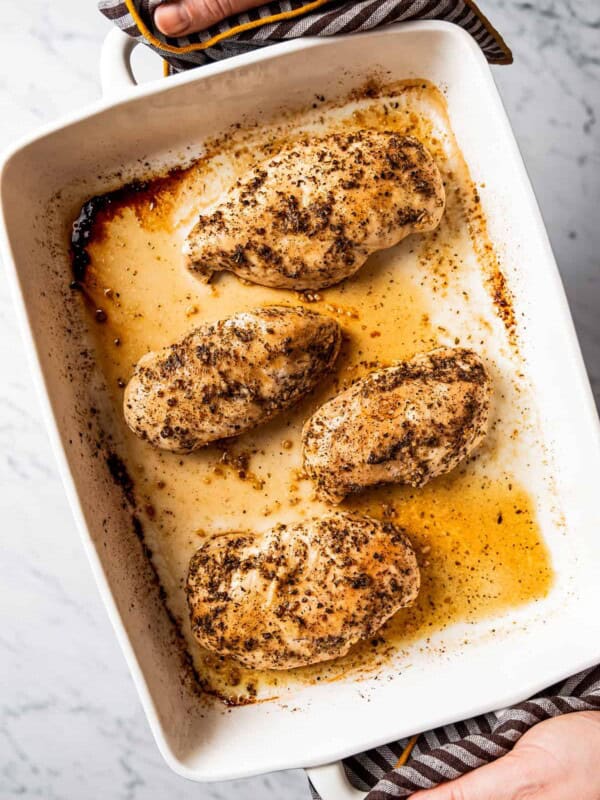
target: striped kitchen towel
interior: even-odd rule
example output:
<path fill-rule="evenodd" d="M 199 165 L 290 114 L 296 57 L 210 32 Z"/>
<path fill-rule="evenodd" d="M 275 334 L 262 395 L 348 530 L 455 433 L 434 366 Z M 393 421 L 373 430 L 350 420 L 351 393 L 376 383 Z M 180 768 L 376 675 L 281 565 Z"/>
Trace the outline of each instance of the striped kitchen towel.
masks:
<path fill-rule="evenodd" d="M 342 0 L 279 0 L 231 17 L 205 31 L 177 39 L 163 36 L 154 25 L 153 12 L 163 0 L 100 0 L 99 7 L 104 14 L 130 36 L 156 50 L 168 64 L 170 72 L 177 72 L 287 40 L 305 36 L 329 36 L 369 30 L 396 22 L 424 19 L 446 20 L 461 26 L 474 37 L 490 63 L 507 64 L 512 62 L 512 54 L 500 35 L 478 8 L 472 0 L 357 0 L 350 2 Z"/>
<path fill-rule="evenodd" d="M 367 800 L 390 800 L 394 798 L 407 798 L 417 791 L 434 787 L 493 761 L 509 752 L 521 736 L 534 725 L 544 720 L 570 712 L 595 710 L 600 712 L 600 666 L 596 666 L 558 684 L 528 700 L 496 714 L 491 713 L 424 733 L 413 740 L 401 740 L 346 759 L 344 765 L 348 779 L 357 789 L 368 792 Z M 311 785 L 313 797 L 318 800 L 319 796 Z M 408 759 L 401 758 L 409 750 Z M 397 767 L 399 759 L 404 763 Z"/>

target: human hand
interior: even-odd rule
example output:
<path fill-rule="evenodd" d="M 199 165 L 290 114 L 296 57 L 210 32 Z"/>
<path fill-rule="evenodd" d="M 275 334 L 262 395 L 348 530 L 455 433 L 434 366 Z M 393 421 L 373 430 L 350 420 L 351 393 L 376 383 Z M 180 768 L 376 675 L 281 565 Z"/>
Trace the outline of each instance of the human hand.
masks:
<path fill-rule="evenodd" d="M 411 795 L 411 800 L 600 800 L 600 710 L 567 714 L 544 721 L 530 729 L 507 755 L 460 778 L 431 790 L 421 791 Z"/>
<path fill-rule="evenodd" d="M 157 27 L 165 36 L 179 36 L 201 31 L 230 16 L 262 5 L 267 0 L 172 0 L 157 7 L 154 14 L 154 21 Z"/>

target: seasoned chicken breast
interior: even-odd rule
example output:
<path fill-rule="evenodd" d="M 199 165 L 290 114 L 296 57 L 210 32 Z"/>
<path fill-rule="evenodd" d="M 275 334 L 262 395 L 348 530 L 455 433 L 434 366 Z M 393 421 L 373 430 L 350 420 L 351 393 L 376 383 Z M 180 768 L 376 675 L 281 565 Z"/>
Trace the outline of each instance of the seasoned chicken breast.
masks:
<path fill-rule="evenodd" d="M 436 476 L 449 472 L 476 447 L 485 435 L 491 394 L 491 383 L 481 359 L 474 351 L 461 348 L 439 348 L 388 368 L 375 371 L 321 407 L 305 424 L 302 435 L 304 468 L 315 483 L 321 496 L 331 502 L 338 503 L 347 495 L 367 487 L 387 483 L 402 483 L 420 487 Z"/>
<path fill-rule="evenodd" d="M 390 132 L 363 130 L 355 133 L 336 133 L 320 138 L 307 136 L 269 160 L 257 166 L 239 180 L 212 211 L 202 214 L 188 236 L 184 248 L 189 267 L 204 281 L 209 281 L 215 272 L 230 271 L 247 280 L 267 286 L 300 290 L 323 288 L 337 283 L 357 271 L 372 252 L 397 244 L 410 233 L 432 230 L 439 224 L 444 209 L 445 197 L 441 176 L 432 158 L 418 140 Z"/>
<path fill-rule="evenodd" d="M 217 439 L 235 436 L 266 421 L 298 401 L 318 383 L 332 366 L 339 352 L 342 331 L 335 320 L 305 309 L 282 306 L 271 306 L 237 314 L 215 323 L 206 324 L 160 351 L 149 353 L 140 359 L 124 393 L 124 413 L 126 422 L 135 433 L 156 447 L 181 453 L 188 453 Z"/>
<path fill-rule="evenodd" d="M 187 580 L 187 594 L 192 632 L 201 645 L 220 654 L 232 656 L 247 667 L 265 669 L 288 669 L 343 656 L 356 641 L 370 636 L 400 608 L 412 602 L 418 594 L 420 578 L 415 555 L 407 538 L 398 527 L 366 517 L 336 512 L 288 526 L 281 524 L 262 534 L 234 532 L 209 539 L 192 557 Z"/>

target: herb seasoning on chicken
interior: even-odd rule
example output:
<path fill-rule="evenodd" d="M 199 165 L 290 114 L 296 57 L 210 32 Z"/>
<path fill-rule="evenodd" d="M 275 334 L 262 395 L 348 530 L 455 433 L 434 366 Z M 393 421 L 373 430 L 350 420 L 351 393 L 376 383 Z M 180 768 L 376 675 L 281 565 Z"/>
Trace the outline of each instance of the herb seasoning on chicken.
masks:
<path fill-rule="evenodd" d="M 420 576 L 415 555 L 407 538 L 398 527 L 363 516 L 335 512 L 290 525 L 281 524 L 262 534 L 232 532 L 209 539 L 192 557 L 187 580 L 187 596 L 193 634 L 201 645 L 222 655 L 229 655 L 248 667 L 258 669 L 287 669 L 320 662 L 344 655 L 354 643 L 375 633 L 394 613 L 414 600 L 419 590 Z"/>
<path fill-rule="evenodd" d="M 481 359 L 471 350 L 460 348 L 439 348 L 388 368 L 373 372 L 321 407 L 305 424 L 303 432 L 303 459 L 306 472 L 316 484 L 320 495 L 331 502 L 340 502 L 347 495 L 367 487 L 387 483 L 404 483 L 418 488 L 436 476 L 449 472 L 477 446 L 485 435 L 489 410 L 491 384 Z"/>
<path fill-rule="evenodd" d="M 268 306 L 202 326 L 161 351 L 148 353 L 140 359 L 126 388 L 124 398 L 124 413 L 127 424 L 136 434 L 156 447 L 181 453 L 188 453 L 218 439 L 236 436 L 266 421 L 298 401 L 315 386 L 332 367 L 338 355 L 342 331 L 335 320 L 305 309 L 282 306 Z"/>
<path fill-rule="evenodd" d="M 293 146 L 254 168 L 234 185 L 225 198 L 208 213 L 202 214 L 188 236 L 184 249 L 190 269 L 207 282 L 217 271 L 230 271 L 247 280 L 267 286 L 300 290 L 323 288 L 338 283 L 357 271 L 372 252 L 395 245 L 411 233 L 433 230 L 439 224 L 444 209 L 445 195 L 441 176 L 431 156 L 417 139 L 391 132 L 363 130 L 350 133 L 335 133 L 319 138 L 305 136 Z"/>

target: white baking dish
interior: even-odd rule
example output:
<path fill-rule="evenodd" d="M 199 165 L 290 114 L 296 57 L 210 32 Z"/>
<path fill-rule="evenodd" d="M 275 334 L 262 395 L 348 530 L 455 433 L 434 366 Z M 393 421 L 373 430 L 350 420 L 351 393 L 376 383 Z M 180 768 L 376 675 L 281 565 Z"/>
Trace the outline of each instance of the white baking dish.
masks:
<path fill-rule="evenodd" d="M 600 544 L 596 481 L 600 471 L 600 431 L 594 404 L 560 280 L 533 194 L 489 68 L 475 43 L 462 29 L 442 22 L 422 22 L 335 40 L 300 40 L 259 51 L 169 79 L 131 88 L 121 82 L 128 50 L 115 35 L 104 59 L 104 80 L 121 78 L 111 97 L 17 145 L 4 159 L 1 181 L 3 251 L 44 412 L 65 485 L 94 573 L 127 659 L 159 747 L 170 766 L 181 775 L 199 781 L 222 780 L 287 768 L 317 766 L 393 739 L 514 702 L 559 679 L 600 660 Z M 91 421 L 80 414 L 88 373 L 75 367 L 85 343 L 73 333 L 77 325 L 75 306 L 64 289 L 69 277 L 68 226 L 83 201 L 142 171 L 144 161 L 174 163 L 191 143 L 224 129 L 243 117 L 266 117 L 283 103 L 290 108 L 302 106 L 318 91 L 344 95 L 376 69 L 396 78 L 424 77 L 445 89 L 452 125 L 475 181 L 485 184 L 480 197 L 520 315 L 524 363 L 537 399 L 537 410 L 555 472 L 557 508 L 565 515 L 565 526 L 553 528 L 551 508 L 543 521 L 558 577 L 556 588 L 544 604 L 511 615 L 512 633 L 496 637 L 482 635 L 470 645 L 425 658 L 392 680 L 341 681 L 307 688 L 282 701 L 225 709 L 217 703 L 199 704 L 184 680 L 171 625 L 128 517 L 89 436 L 81 435 Z M 314 775 L 322 790 L 341 789 L 336 770 Z M 113 62 L 115 45 L 121 62 Z"/>

